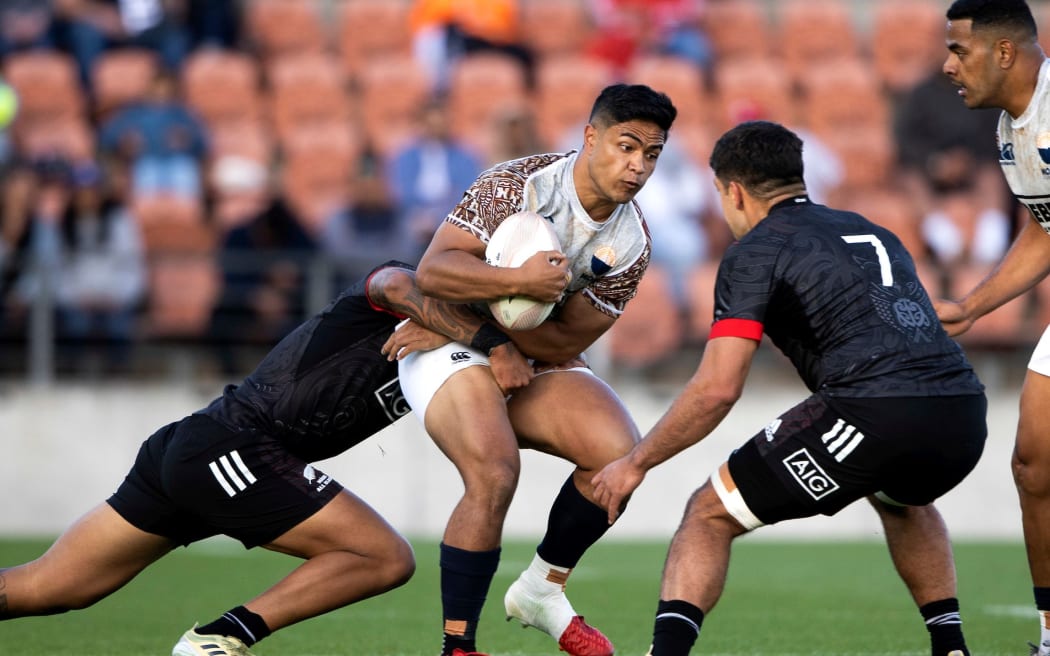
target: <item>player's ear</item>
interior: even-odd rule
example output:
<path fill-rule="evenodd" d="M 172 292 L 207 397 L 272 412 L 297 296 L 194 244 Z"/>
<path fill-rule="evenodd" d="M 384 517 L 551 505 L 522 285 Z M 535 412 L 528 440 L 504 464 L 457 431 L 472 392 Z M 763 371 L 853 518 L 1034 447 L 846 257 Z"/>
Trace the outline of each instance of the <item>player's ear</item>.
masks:
<path fill-rule="evenodd" d="M 734 208 L 741 211 L 744 207 L 744 197 L 746 192 L 741 184 L 736 181 L 730 181 L 727 189 Z"/>
<path fill-rule="evenodd" d="M 1002 38 L 995 43 L 993 51 L 995 55 L 996 61 L 1000 68 L 1005 69 L 1011 67 L 1016 60 L 1017 54 L 1017 45 L 1010 39 Z"/>

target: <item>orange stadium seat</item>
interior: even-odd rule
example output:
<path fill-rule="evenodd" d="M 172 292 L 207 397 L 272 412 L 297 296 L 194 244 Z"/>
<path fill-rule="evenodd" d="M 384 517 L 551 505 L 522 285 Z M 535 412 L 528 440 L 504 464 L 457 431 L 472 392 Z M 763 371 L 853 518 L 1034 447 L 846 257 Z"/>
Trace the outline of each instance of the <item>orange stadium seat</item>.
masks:
<path fill-rule="evenodd" d="M 210 126 L 209 133 L 210 155 L 213 161 L 225 156 L 239 156 L 262 162 L 268 162 L 272 160 L 275 146 L 269 125 L 261 120 L 248 119 L 241 121 L 229 121 Z"/>
<path fill-rule="evenodd" d="M 586 122 L 595 99 L 602 89 L 614 80 L 613 68 L 606 62 L 583 55 L 561 55 L 549 57 L 540 62 L 536 70 L 536 89 L 534 94 L 536 127 L 538 136 L 547 150 L 560 150 L 568 139 L 576 148 L 582 137 L 582 127 Z"/>
<path fill-rule="evenodd" d="M 853 194 L 866 190 L 878 189 L 887 185 L 891 179 L 895 160 L 895 144 L 889 131 L 882 126 L 866 126 L 861 124 L 854 128 L 839 127 L 821 134 L 820 137 L 829 148 L 839 156 L 844 168 L 844 177 L 835 192 L 835 202 L 846 199 Z"/>
<path fill-rule="evenodd" d="M 244 4 L 244 22 L 248 38 L 255 47 L 258 54 L 265 59 L 297 52 L 326 50 L 331 42 L 322 19 L 318 0 L 252 0 Z"/>
<path fill-rule="evenodd" d="M 678 310 L 670 291 L 669 273 L 658 265 L 651 264 L 640 282 L 636 296 L 628 303 L 623 314 L 613 325 L 609 332 L 609 356 L 614 363 L 633 368 L 639 368 L 658 363 L 682 344 L 683 328 Z"/>
<path fill-rule="evenodd" d="M 338 47 L 343 68 L 355 80 L 370 62 L 380 58 L 412 55 L 412 37 L 409 21 L 411 0 L 345 0 L 341 5 L 338 17 Z"/>
<path fill-rule="evenodd" d="M 144 98 L 157 74 L 159 66 L 156 54 L 152 51 L 140 48 L 123 48 L 104 51 L 95 62 L 92 72 L 92 85 L 94 96 L 94 109 L 96 117 L 102 120 L 115 109 Z"/>
<path fill-rule="evenodd" d="M 260 89 L 260 71 L 256 60 L 247 54 L 235 51 L 207 50 L 198 50 L 188 57 L 182 68 L 182 79 L 183 95 L 189 107 L 198 112 L 209 125 L 220 122 L 262 118 L 263 106 Z"/>
<path fill-rule="evenodd" d="M 347 154 L 334 150 L 315 150 L 291 153 L 286 159 L 281 174 L 281 185 L 285 197 L 307 231 L 316 236 L 321 230 L 324 223 L 336 212 L 346 208 L 349 204 L 350 183 L 356 171 L 357 159 Z"/>
<path fill-rule="evenodd" d="M 947 54 L 944 44 L 945 21 L 943 5 L 935 0 L 882 0 L 872 5 L 872 24 L 870 32 L 870 46 L 871 58 L 876 74 L 885 90 L 892 94 L 898 94 L 908 90 L 934 70 L 942 63 Z"/>
<path fill-rule="evenodd" d="M 877 127 L 890 132 L 890 110 L 889 103 L 879 84 L 873 67 L 870 62 L 860 58 L 844 58 L 825 61 L 811 66 L 802 82 L 802 100 L 807 127 L 820 136 L 839 130 L 853 130 L 865 127 Z"/>
<path fill-rule="evenodd" d="M 71 57 L 57 51 L 35 50 L 7 56 L 3 63 L 3 77 L 18 93 L 19 105 L 18 123 L 82 116 L 86 110 L 86 100 L 82 91 L 75 63 Z"/>
<path fill-rule="evenodd" d="M 722 131 L 745 119 L 752 118 L 762 118 L 788 125 L 794 125 L 798 114 L 797 101 L 784 66 L 775 57 L 758 60 L 740 58 L 717 63 L 714 71 L 716 100 L 711 113 L 712 123 Z"/>
<path fill-rule="evenodd" d="M 350 122 L 352 112 L 351 99 L 346 87 L 344 74 L 336 59 L 332 56 L 321 53 L 299 53 L 274 59 L 268 69 L 272 121 L 279 140 L 283 142 L 296 125 L 306 122 Z"/>
<path fill-rule="evenodd" d="M 857 212 L 873 222 L 890 230 L 897 236 L 916 262 L 920 262 L 926 259 L 926 248 L 919 230 L 921 216 L 917 206 L 909 196 L 888 186 L 849 193 L 840 206 L 844 209 Z"/>
<path fill-rule="evenodd" d="M 452 133 L 480 153 L 491 153 L 494 139 L 489 128 L 500 114 L 507 109 L 526 105 L 529 101 L 525 69 L 520 61 L 508 55 L 481 52 L 462 57 L 455 62 L 451 72 L 447 99 Z"/>
<path fill-rule="evenodd" d="M 60 156 L 75 164 L 95 162 L 96 133 L 85 117 L 61 117 L 56 119 L 40 120 L 20 125 L 17 130 L 17 141 L 20 154 L 31 159 L 49 156 Z"/>
<path fill-rule="evenodd" d="M 369 143 L 379 154 L 390 155 L 416 132 L 420 110 L 426 103 L 430 87 L 430 81 L 425 70 L 411 54 L 377 57 L 365 63 L 358 76 L 358 84 L 362 127 Z"/>
<path fill-rule="evenodd" d="M 521 5 L 521 29 L 523 40 L 539 59 L 554 56 L 580 53 L 590 38 L 594 27 L 588 8 L 584 0 L 528 0 Z"/>
<path fill-rule="evenodd" d="M 841 58 L 854 58 L 861 54 L 861 43 L 859 35 L 854 27 L 851 5 L 844 0 L 785 0 L 778 4 L 778 28 L 780 51 L 789 74 L 797 84 L 809 75 L 810 68 L 818 63 Z"/>
<path fill-rule="evenodd" d="M 689 60 L 672 56 L 654 55 L 640 55 L 631 63 L 626 75 L 628 82 L 645 84 L 657 90 L 668 94 L 678 111 L 676 127 L 683 123 L 706 123 L 710 100 L 708 96 L 705 77 L 701 68 Z"/>
<path fill-rule="evenodd" d="M 712 0 L 704 5 L 703 11 L 705 32 L 710 40 L 717 60 L 723 62 L 739 58 L 751 60 L 762 59 L 771 55 L 777 50 L 775 31 L 770 21 L 766 4 L 757 0 Z"/>
<path fill-rule="evenodd" d="M 146 337 L 175 339 L 202 337 L 207 330 L 212 310 L 219 296 L 221 284 L 220 275 L 214 255 L 207 253 L 182 253 L 167 255 L 160 255 L 150 260 L 148 270 L 148 301 L 143 330 Z"/>

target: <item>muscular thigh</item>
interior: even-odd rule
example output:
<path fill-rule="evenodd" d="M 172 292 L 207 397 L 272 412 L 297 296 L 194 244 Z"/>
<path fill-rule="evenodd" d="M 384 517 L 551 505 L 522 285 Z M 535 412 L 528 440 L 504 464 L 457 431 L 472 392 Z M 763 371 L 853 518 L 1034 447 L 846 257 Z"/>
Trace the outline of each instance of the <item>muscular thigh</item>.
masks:
<path fill-rule="evenodd" d="M 1050 377 L 1030 370 L 1026 373 L 1020 401 L 1020 413 L 1015 446 L 1016 457 L 1020 462 L 1030 465 L 1039 463 L 1050 464 L 1050 432 L 1047 428 L 1050 424 Z"/>
<path fill-rule="evenodd" d="M 369 505 L 348 490 L 344 489 L 319 511 L 264 546 L 268 549 L 303 558 L 310 558 L 316 555 L 336 550 L 348 551 L 361 555 L 370 556 L 387 554 L 401 547 L 405 541 L 389 523 Z"/>
<path fill-rule="evenodd" d="M 514 393 L 508 404 L 509 417 L 522 446 L 553 454 L 569 460 L 582 469 L 596 471 L 609 462 L 625 454 L 640 438 L 637 426 L 620 399 L 607 384 L 588 370 L 551 371 L 539 375 L 523 390 Z"/>

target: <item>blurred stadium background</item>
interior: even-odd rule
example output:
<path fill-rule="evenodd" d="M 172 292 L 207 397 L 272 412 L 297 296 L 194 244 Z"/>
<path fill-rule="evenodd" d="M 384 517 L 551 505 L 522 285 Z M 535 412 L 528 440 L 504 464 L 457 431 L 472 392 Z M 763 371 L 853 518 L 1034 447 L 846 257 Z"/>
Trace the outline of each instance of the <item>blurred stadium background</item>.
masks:
<path fill-rule="evenodd" d="M 654 264 L 624 316 L 590 356 L 621 393 L 646 430 L 695 367 L 710 324 L 714 269 L 729 238 L 712 195 L 706 156 L 715 137 L 737 121 L 765 116 L 801 131 L 807 143 L 807 181 L 818 200 L 857 210 L 893 229 L 910 248 L 931 295 L 955 295 L 985 274 L 1025 216 L 1001 186 L 992 132 L 996 115 L 967 110 L 930 87 L 943 59 L 943 2 L 923 0 L 370 0 L 56 0 L 0 2 L 0 111 L 3 178 L 0 220 L 0 473 L 8 501 L 0 518 L 0 534 L 52 534 L 111 491 L 130 463 L 136 445 L 158 426 L 200 407 L 249 370 L 256 356 L 355 277 L 388 258 L 414 260 L 439 221 L 478 170 L 517 155 L 575 147 L 595 94 L 611 81 L 643 82 L 669 94 L 681 112 L 656 175 L 639 200 L 654 230 Z M 988 384 L 992 401 L 989 449 L 974 475 L 944 500 L 945 515 L 957 535 L 1019 540 L 1020 522 L 1008 469 L 1019 383 L 1028 351 L 1050 317 L 1050 282 L 980 321 L 962 341 Z M 407 534 L 436 535 L 458 493 L 456 475 L 411 417 L 350 454 L 322 466 L 371 501 Z M 614 535 L 670 535 L 689 493 L 732 448 L 805 393 L 781 358 L 766 346 L 741 405 L 711 439 L 653 473 Z M 565 468 L 559 463 L 529 454 L 508 532 L 534 535 Z M 768 531 L 769 536 L 873 537 L 879 530 L 865 508 L 851 508 L 836 522 L 820 520 Z M 1050 35 L 1050 6 L 1033 1 L 1045 38 Z M 930 172 L 934 160 L 953 173 Z"/>

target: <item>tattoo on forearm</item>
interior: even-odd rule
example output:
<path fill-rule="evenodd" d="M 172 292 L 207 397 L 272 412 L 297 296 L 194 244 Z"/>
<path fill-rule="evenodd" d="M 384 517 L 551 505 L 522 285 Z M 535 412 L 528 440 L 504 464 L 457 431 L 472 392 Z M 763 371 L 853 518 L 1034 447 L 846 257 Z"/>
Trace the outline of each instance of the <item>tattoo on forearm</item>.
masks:
<path fill-rule="evenodd" d="M 463 306 L 452 304 L 424 296 L 415 286 L 402 298 L 394 298 L 386 294 L 379 284 L 380 289 L 375 290 L 372 295 L 375 302 L 397 313 L 411 318 L 430 330 L 448 337 L 458 342 L 469 343 L 483 321 Z"/>

